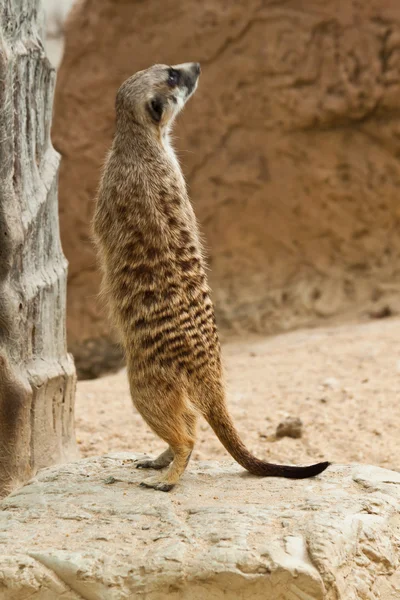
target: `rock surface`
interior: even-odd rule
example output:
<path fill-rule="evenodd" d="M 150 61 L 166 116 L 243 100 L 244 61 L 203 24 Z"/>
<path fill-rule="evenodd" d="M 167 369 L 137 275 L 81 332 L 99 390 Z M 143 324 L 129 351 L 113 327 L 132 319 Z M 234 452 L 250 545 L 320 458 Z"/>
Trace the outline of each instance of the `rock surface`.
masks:
<path fill-rule="evenodd" d="M 210 256 L 212 284 L 219 322 L 226 330 L 272 332 L 368 312 L 375 315 L 393 314 L 399 307 L 400 238 L 397 234 L 399 221 L 400 149 L 398 102 L 400 91 L 400 4 L 389 0 L 312 0 L 279 2 L 254 0 L 232 2 L 187 0 L 167 0 L 160 11 L 160 1 L 120 2 L 113 0 L 84 0 L 74 8 L 67 25 L 65 55 L 58 75 L 53 132 L 54 143 L 63 156 L 60 177 L 61 232 L 64 250 L 70 262 L 68 325 L 70 344 L 81 374 L 94 375 L 108 362 L 118 364 L 116 348 L 106 349 L 109 332 L 104 308 L 94 302 L 100 283 L 88 229 L 101 165 L 113 135 L 115 93 L 121 82 L 135 71 L 156 62 L 175 63 L 185 60 L 200 60 L 203 70 L 198 90 L 176 127 L 177 145 Z M 86 340 L 90 340 L 96 363 L 92 371 Z"/>
<path fill-rule="evenodd" d="M 295 481 L 253 478 L 235 464 L 221 465 L 215 462 L 192 463 L 179 486 L 168 495 L 137 487 L 144 474 L 133 467 L 134 454 L 120 453 L 45 469 L 27 485 L 4 500 L 0 506 L 0 596 L 2 600 L 53 600 L 60 597 L 66 600 L 125 600 L 134 598 L 204 600 L 237 600 L 396 600 L 400 595 L 399 546 L 400 474 L 376 467 L 358 465 L 333 466 L 321 476 L 312 480 Z"/>

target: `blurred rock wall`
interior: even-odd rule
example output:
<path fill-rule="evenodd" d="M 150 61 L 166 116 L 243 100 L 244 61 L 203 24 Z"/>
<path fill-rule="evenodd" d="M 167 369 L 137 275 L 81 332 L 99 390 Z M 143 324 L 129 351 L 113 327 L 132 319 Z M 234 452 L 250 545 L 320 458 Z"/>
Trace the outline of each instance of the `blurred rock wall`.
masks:
<path fill-rule="evenodd" d="M 373 314 L 390 314 L 399 306 L 400 256 L 400 4 L 392 0 L 322 0 L 286 1 L 166 0 L 162 1 L 84 0 L 74 8 L 67 26 L 65 56 L 58 75 L 53 132 L 54 144 L 62 155 L 60 186 L 61 234 L 69 265 L 68 338 L 82 376 L 93 376 L 120 358 L 110 340 L 105 310 L 96 300 L 100 279 L 88 231 L 101 165 L 114 131 L 114 99 L 117 88 L 127 76 L 158 61 L 171 64 L 193 60 L 201 61 L 203 71 L 198 90 L 175 127 L 176 145 L 204 234 L 211 267 L 210 275 L 219 323 L 225 331 L 271 333 L 330 320 Z"/>
<path fill-rule="evenodd" d="M 69 12 L 75 0 L 43 0 L 42 2 L 45 13 L 46 21 L 46 25 L 44 43 L 46 53 L 52 65 L 56 68 L 58 68 L 62 59 L 64 47 L 64 25 Z"/>

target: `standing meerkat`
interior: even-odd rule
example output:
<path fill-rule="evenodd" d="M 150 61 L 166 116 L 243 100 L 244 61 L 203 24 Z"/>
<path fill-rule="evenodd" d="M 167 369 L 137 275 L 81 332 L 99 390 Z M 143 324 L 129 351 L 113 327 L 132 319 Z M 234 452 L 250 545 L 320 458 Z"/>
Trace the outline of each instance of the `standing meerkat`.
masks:
<path fill-rule="evenodd" d="M 255 458 L 242 443 L 227 410 L 221 364 L 219 340 L 196 220 L 179 163 L 170 142 L 169 135 L 173 121 L 197 87 L 200 70 L 199 63 L 185 63 L 171 67 L 158 64 L 137 73 L 125 81 L 118 91 L 116 99 L 116 132 L 104 169 L 97 198 L 93 229 L 103 273 L 103 291 L 108 301 L 112 318 L 121 335 L 126 355 L 128 376 L 133 403 L 151 429 L 168 444 L 168 449 L 154 460 L 142 460 L 135 465 L 139 468 L 161 469 L 170 466 L 165 473 L 144 480 L 141 485 L 163 491 L 170 491 L 181 477 L 189 461 L 195 443 L 197 418 L 199 414 L 204 416 L 226 449 L 239 464 L 254 475 L 296 478 L 312 477 L 326 469 L 329 463 L 324 462 L 305 467 L 274 465 Z"/>

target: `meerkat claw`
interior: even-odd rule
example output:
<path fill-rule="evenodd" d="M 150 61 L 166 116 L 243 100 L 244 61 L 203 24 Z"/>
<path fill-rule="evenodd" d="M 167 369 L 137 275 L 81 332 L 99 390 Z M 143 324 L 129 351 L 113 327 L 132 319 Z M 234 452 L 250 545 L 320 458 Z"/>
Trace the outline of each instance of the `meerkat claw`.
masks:
<path fill-rule="evenodd" d="M 147 488 L 152 488 L 159 491 L 168 492 L 173 489 L 174 485 L 175 484 L 168 484 L 168 483 L 157 480 L 152 479 L 148 479 L 141 482 L 139 486 Z"/>
<path fill-rule="evenodd" d="M 135 468 L 140 469 L 154 469 L 158 470 L 163 468 L 168 465 L 164 465 L 160 463 L 155 460 L 142 460 L 135 463 Z"/>
<path fill-rule="evenodd" d="M 139 459 L 135 461 L 135 467 L 142 469 L 154 469 L 159 470 L 169 466 L 172 461 L 174 457 L 173 451 L 169 448 L 163 452 L 158 456 L 154 459 L 149 458 Z"/>

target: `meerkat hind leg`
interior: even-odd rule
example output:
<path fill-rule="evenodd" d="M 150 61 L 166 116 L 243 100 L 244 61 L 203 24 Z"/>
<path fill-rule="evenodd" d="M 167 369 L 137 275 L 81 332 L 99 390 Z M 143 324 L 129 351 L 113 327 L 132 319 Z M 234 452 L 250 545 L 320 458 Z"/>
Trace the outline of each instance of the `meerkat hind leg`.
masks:
<path fill-rule="evenodd" d="M 169 429 L 165 420 L 163 424 L 163 431 L 155 431 L 158 435 L 168 442 L 173 453 L 174 457 L 167 471 L 161 476 L 157 476 L 146 479 L 139 484 L 143 487 L 147 487 L 166 492 L 171 490 L 179 480 L 188 465 L 195 441 L 197 416 L 189 409 L 180 415 L 174 415 L 173 420 Z"/>
<path fill-rule="evenodd" d="M 138 460 L 135 464 L 136 468 L 143 469 L 155 469 L 157 470 L 162 469 L 170 465 L 174 457 L 174 453 L 170 447 L 168 449 L 161 453 L 157 458 L 153 459 L 144 459 Z"/>

